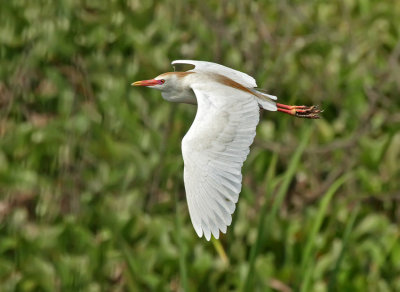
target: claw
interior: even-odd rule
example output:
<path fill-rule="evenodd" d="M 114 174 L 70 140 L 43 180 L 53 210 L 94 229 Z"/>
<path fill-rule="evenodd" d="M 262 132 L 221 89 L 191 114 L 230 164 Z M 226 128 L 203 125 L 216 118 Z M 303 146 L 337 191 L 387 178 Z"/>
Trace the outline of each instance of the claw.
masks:
<path fill-rule="evenodd" d="M 299 109 L 295 108 L 295 115 L 296 117 L 314 119 L 318 119 L 320 118 L 319 113 L 320 113 L 324 112 L 318 107 L 320 106 L 314 105 L 316 106 L 304 107 L 303 109 Z"/>
<path fill-rule="evenodd" d="M 308 106 L 303 105 L 299 106 L 295 105 L 289 105 L 281 104 L 277 103 L 278 111 L 294 116 L 302 118 L 316 119 L 320 118 L 319 114 L 323 112 L 318 105 Z"/>

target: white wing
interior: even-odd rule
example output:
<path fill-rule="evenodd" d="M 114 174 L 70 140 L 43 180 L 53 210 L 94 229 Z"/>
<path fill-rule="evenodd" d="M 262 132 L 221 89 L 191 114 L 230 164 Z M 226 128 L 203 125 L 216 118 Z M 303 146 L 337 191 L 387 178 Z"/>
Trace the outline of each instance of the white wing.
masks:
<path fill-rule="evenodd" d="M 262 90 L 255 88 L 257 87 L 256 80 L 252 77 L 247 74 L 230 68 L 216 63 L 208 62 L 204 61 L 186 60 L 176 60 L 171 63 L 172 65 L 179 64 L 186 64 L 193 65 L 196 67 L 189 71 L 209 73 L 214 73 L 225 76 L 242 85 L 253 90 L 260 95 L 264 96 L 268 98 L 267 100 L 258 99 L 260 106 L 265 109 L 271 111 L 277 111 L 275 104 L 270 102 L 269 99 L 277 100 L 276 96 L 268 94 Z"/>
<path fill-rule="evenodd" d="M 172 65 L 177 64 L 188 64 L 196 66 L 192 71 L 197 72 L 208 72 L 223 75 L 244 86 L 251 88 L 257 87 L 256 80 L 252 77 L 247 74 L 230 68 L 216 63 L 203 61 L 185 60 L 176 60 L 171 63 Z"/>
<path fill-rule="evenodd" d="M 196 95 L 198 103 L 198 109 L 194 122 L 182 141 L 182 151 L 184 162 L 184 180 L 191 221 L 199 237 L 204 234 L 208 241 L 211 237 L 211 233 L 218 239 L 220 230 L 225 234 L 227 226 L 231 224 L 233 212 L 241 190 L 241 183 L 242 179 L 241 168 L 249 152 L 249 147 L 252 143 L 255 136 L 256 127 L 259 121 L 259 106 L 255 97 L 248 93 L 214 82 L 207 82 L 207 85 L 194 84 L 192 87 Z"/>

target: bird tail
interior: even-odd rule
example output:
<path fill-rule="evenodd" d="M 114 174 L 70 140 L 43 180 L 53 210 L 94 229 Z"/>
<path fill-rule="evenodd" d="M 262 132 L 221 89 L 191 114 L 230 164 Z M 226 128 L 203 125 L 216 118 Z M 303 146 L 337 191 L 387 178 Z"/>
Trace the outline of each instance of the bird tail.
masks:
<path fill-rule="evenodd" d="M 253 89 L 251 89 L 255 94 L 257 96 L 259 105 L 264 109 L 266 110 L 273 111 L 277 111 L 277 109 L 276 102 L 273 100 L 277 100 L 277 97 L 273 95 L 267 94 L 263 89 L 255 88 Z"/>

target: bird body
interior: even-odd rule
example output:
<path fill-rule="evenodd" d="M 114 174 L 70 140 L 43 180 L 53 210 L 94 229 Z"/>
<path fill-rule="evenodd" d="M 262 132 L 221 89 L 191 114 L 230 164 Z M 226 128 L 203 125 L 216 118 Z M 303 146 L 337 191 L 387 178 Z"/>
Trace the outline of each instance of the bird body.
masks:
<path fill-rule="evenodd" d="M 258 90 L 255 79 L 246 74 L 224 66 L 210 62 L 186 60 L 172 61 L 172 65 L 181 64 L 195 65 L 194 69 L 183 72 L 170 72 L 161 74 L 154 79 L 135 82 L 131 85 L 144 86 L 160 90 L 164 99 L 168 101 L 197 104 L 198 108 L 195 119 L 189 130 L 182 140 L 182 153 L 184 161 L 184 178 L 186 194 L 191 220 L 195 230 L 200 238 L 204 233 L 205 239 L 210 240 L 212 234 L 215 238 L 219 239 L 219 231 L 225 233 L 232 220 L 231 216 L 235 210 L 242 184 L 241 168 L 248 155 L 250 146 L 254 139 L 259 118 L 260 108 L 271 111 L 279 111 L 296 116 L 310 118 L 318 118 L 319 111 L 316 107 L 294 106 L 289 106 L 276 103 L 276 96 L 270 95 Z"/>

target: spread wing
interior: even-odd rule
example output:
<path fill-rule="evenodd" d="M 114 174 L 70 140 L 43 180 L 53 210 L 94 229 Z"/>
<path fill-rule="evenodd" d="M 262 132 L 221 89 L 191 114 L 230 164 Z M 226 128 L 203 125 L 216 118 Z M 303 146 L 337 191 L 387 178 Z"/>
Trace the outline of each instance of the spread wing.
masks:
<path fill-rule="evenodd" d="M 194 122 L 182 141 L 182 151 L 184 162 L 184 180 L 189 211 L 192 223 L 199 237 L 204 234 L 206 239 L 210 240 L 212 233 L 218 240 L 220 231 L 226 232 L 227 227 L 231 224 L 233 212 L 241 190 L 242 180 L 241 168 L 249 152 L 249 147 L 252 143 L 256 133 L 256 127 L 259 121 L 259 107 L 254 95 L 216 83 L 207 83 L 207 87 L 196 84 L 192 86 L 198 100 L 198 109 Z"/>
<path fill-rule="evenodd" d="M 211 62 L 202 61 L 186 60 L 176 60 L 171 63 L 172 65 L 181 64 L 186 64 L 193 65 L 196 67 L 189 71 L 200 72 L 208 72 L 223 75 L 247 87 L 252 88 L 257 87 L 256 80 L 252 77 L 247 74 L 230 68 L 222 65 Z"/>
<path fill-rule="evenodd" d="M 251 88 L 255 93 L 268 98 L 266 100 L 262 98 L 258 100 L 261 107 L 267 110 L 272 111 L 277 111 L 275 103 L 271 104 L 270 99 L 275 100 L 277 99 L 277 97 L 268 93 L 261 89 L 257 88 L 256 80 L 252 77 L 247 74 L 230 68 L 222 65 L 210 62 L 203 61 L 185 60 L 176 60 L 171 63 L 173 65 L 193 65 L 195 68 L 188 71 L 198 72 L 213 73 L 225 76 L 242 85 L 248 88 Z"/>

